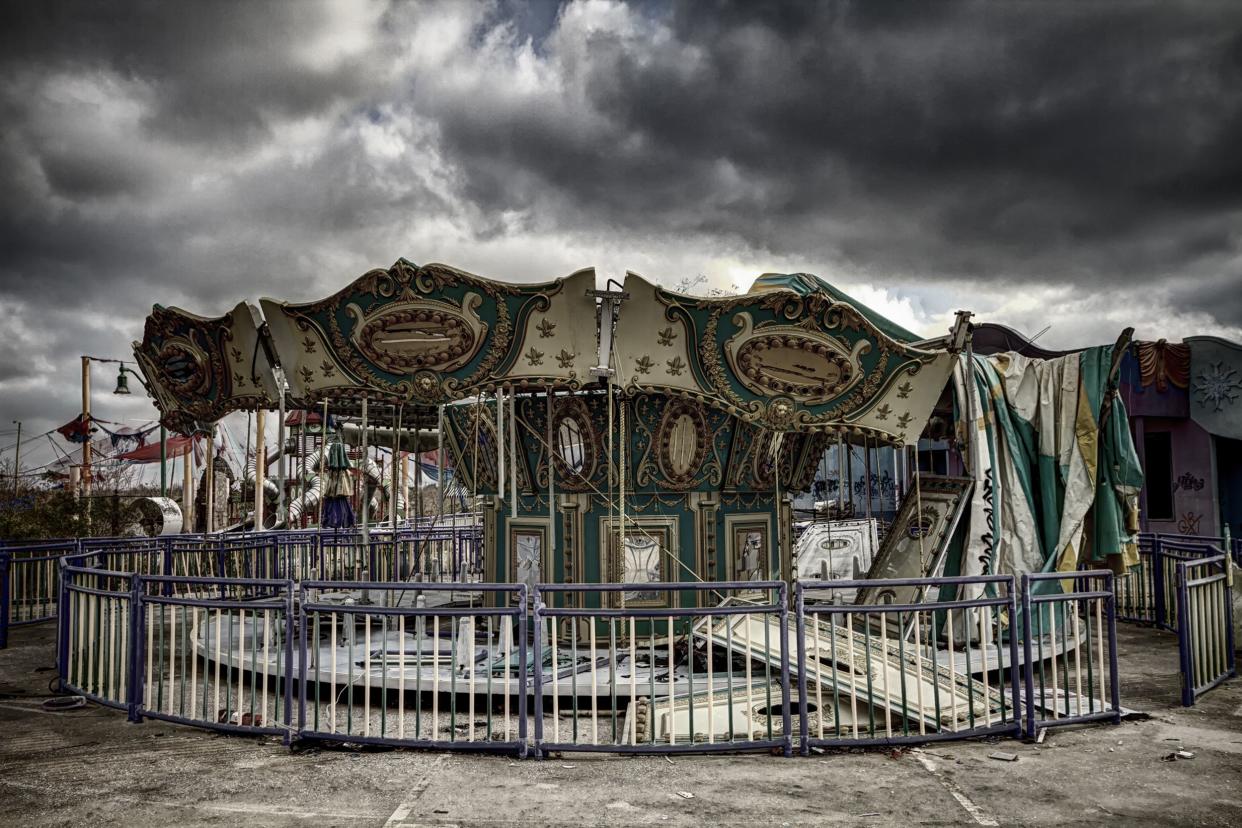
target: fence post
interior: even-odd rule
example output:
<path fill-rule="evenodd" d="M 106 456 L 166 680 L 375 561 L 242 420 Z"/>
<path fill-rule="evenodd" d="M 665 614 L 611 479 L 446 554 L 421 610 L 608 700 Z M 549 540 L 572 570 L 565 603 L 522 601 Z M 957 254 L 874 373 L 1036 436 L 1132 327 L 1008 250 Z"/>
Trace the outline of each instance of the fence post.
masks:
<path fill-rule="evenodd" d="M 218 537 L 215 542 L 216 550 L 216 561 L 217 565 L 216 570 L 217 577 L 222 579 L 226 577 L 226 567 L 224 541 L 223 537 Z M 226 585 L 220 584 L 220 598 L 223 600 L 227 598 L 227 590 Z"/>
<path fill-rule="evenodd" d="M 1152 548 L 1151 559 L 1153 578 L 1153 594 L 1155 622 L 1156 627 L 1168 629 L 1167 608 L 1165 565 L 1160 535 L 1157 533 L 1152 536 Z"/>
<path fill-rule="evenodd" d="M 293 696 L 293 637 L 299 626 L 296 615 L 298 611 L 291 582 L 285 590 L 285 634 L 283 638 L 284 648 L 284 669 L 281 673 L 284 682 L 283 691 L 283 724 L 284 736 L 281 742 L 287 746 L 292 745 L 291 732 L 293 719 L 291 712 Z M 299 675 L 305 670 L 305 665 L 299 664 Z"/>
<path fill-rule="evenodd" d="M 528 620 L 533 621 L 534 646 L 535 651 L 533 668 L 534 742 L 536 758 L 544 758 L 541 746 L 543 738 L 542 655 L 541 630 L 541 596 L 538 586 L 534 586 L 528 606 L 527 584 L 519 584 L 519 596 L 521 609 L 518 617 L 519 637 L 519 674 L 521 693 L 518 704 L 519 726 L 519 738 L 523 744 L 519 755 L 526 756 L 525 745 L 527 736 L 526 719 L 526 709 L 528 669 L 526 638 Z M 553 671 L 557 670 L 557 664 L 552 664 Z"/>
<path fill-rule="evenodd" d="M 307 638 L 307 626 L 302 617 L 305 600 L 305 588 L 290 579 L 286 585 L 287 594 L 292 595 L 297 594 L 297 599 L 293 605 L 298 615 L 296 627 L 298 631 L 298 708 L 297 731 L 299 738 L 305 730 L 306 722 L 307 683 L 309 674 L 309 664 Z M 387 696 L 384 703 L 387 704 Z"/>
<path fill-rule="evenodd" d="M 1225 533 L 1226 545 L 1223 564 L 1225 576 L 1223 584 L 1227 663 L 1228 675 L 1237 677 L 1236 664 L 1233 607 L 1234 566 L 1229 547 L 1229 530 L 1226 525 Z"/>
<path fill-rule="evenodd" d="M 801 755 L 806 756 L 810 753 L 808 741 L 809 733 L 806 665 L 805 628 L 805 599 L 803 582 L 799 581 L 795 585 L 796 634 L 799 696 L 799 738 Z"/>
<path fill-rule="evenodd" d="M 170 536 L 162 539 L 162 556 L 161 573 L 165 576 L 172 577 L 173 571 L 172 537 Z M 162 594 L 166 597 L 171 596 L 173 592 L 173 585 L 171 581 L 165 581 L 161 587 Z"/>
<path fill-rule="evenodd" d="M 8 632 L 10 620 L 10 553 L 0 549 L 0 650 L 8 647 Z"/>
<path fill-rule="evenodd" d="M 1030 738 L 1036 737 L 1035 726 L 1034 678 L 1032 659 L 1033 655 L 1032 639 L 1031 582 L 1028 573 L 1023 573 L 1021 584 L 1023 639 L 1024 654 L 1023 665 L 1025 697 L 1024 702 L 1026 716 L 1025 737 Z"/>
<path fill-rule="evenodd" d="M 69 591 L 65 570 L 67 566 L 68 557 L 61 557 L 58 561 L 58 567 L 59 573 L 57 613 L 58 619 L 57 657 L 58 690 L 63 690 L 68 673 L 69 603 L 68 595 Z M 7 584 L 5 590 L 7 594 Z"/>
<path fill-rule="evenodd" d="M 1016 736 L 1022 736 L 1024 707 L 1019 662 L 1018 639 L 1012 622 L 1009 633 L 1010 675 L 1010 691 L 1012 696 L 1013 714 L 1017 729 Z M 1008 585 L 1010 602 L 1009 609 L 1011 619 L 1018 619 L 1018 583 L 1015 576 L 1011 575 Z M 997 635 L 1001 633 L 998 626 Z M 1023 600 L 1023 607 L 1027 606 Z"/>
<path fill-rule="evenodd" d="M 789 619 L 789 597 L 786 584 L 782 583 L 779 589 L 780 621 L 781 638 L 780 657 L 781 682 L 783 697 L 782 711 L 783 755 L 788 758 L 792 756 L 792 715 L 790 709 L 791 695 L 789 649 L 788 645 Z M 805 679 L 804 674 L 799 681 L 800 689 L 805 685 Z M 800 653 L 803 648 L 801 636 L 799 635 L 798 646 Z M 691 645 L 689 657 L 693 665 L 694 652 Z M 709 712 L 709 730 L 711 727 L 711 717 L 713 713 Z M 693 745 L 694 734 L 690 732 L 690 741 Z M 800 719 L 803 723 L 806 719 L 800 715 Z M 670 682 L 672 671 L 672 665 L 670 665 Z"/>
<path fill-rule="evenodd" d="M 1183 706 L 1193 706 L 1195 697 L 1193 674 L 1193 654 L 1191 648 L 1191 632 L 1188 616 L 1188 589 L 1186 585 L 1186 562 L 1176 563 L 1176 587 L 1178 594 L 1177 619 L 1177 632 L 1179 648 L 1179 659 L 1181 670 L 1181 693 Z"/>
<path fill-rule="evenodd" d="M 143 696 L 143 678 L 142 661 L 145 624 L 141 574 L 132 574 L 130 578 L 129 656 L 128 660 L 129 680 L 128 718 L 130 722 L 141 723 L 143 719 L 141 711 Z"/>
<path fill-rule="evenodd" d="M 1116 602 L 1114 584 L 1115 576 L 1111 573 L 1107 573 L 1106 578 L 1108 596 L 1104 599 L 1108 622 L 1110 678 L 1110 699 L 1114 712 L 1113 723 L 1119 725 L 1121 721 L 1120 686 L 1117 646 L 1117 623 Z"/>

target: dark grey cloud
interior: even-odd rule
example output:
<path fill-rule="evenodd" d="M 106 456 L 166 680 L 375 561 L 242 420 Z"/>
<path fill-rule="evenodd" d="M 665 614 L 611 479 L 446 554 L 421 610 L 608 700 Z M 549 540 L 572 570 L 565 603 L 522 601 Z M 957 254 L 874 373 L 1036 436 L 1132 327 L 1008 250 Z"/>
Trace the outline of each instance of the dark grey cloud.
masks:
<path fill-rule="evenodd" d="M 561 206 L 557 221 L 607 222 L 634 230 L 731 234 L 760 249 L 844 253 L 860 262 L 890 264 L 904 275 L 985 278 L 1019 271 L 1042 279 L 1076 281 L 1084 264 L 1103 281 L 1131 280 L 1138 266 L 1152 276 L 1167 264 L 1163 250 L 1154 262 L 1146 250 L 1171 225 L 1207 222 L 1222 245 L 1196 249 L 1173 235 L 1162 241 L 1195 261 L 1237 255 L 1235 240 L 1221 232 L 1242 208 L 1242 67 L 1242 7 L 1229 5 L 1111 4 L 938 4 L 909 15 L 910 4 L 787 5 L 687 3 L 672 13 L 665 40 L 633 32 L 589 31 L 582 47 L 590 58 L 566 64 L 566 77 L 583 88 L 590 119 L 565 120 L 523 103 L 480 110 L 469 97 L 445 96 L 423 101 L 463 160 L 471 197 L 504 208 L 540 212 Z M 895 242 L 883 217 L 922 213 L 917 235 Z M 834 236 L 823 234 L 826 217 L 859 216 L 864 222 Z M 543 184 L 514 186 L 514 170 Z"/>
<path fill-rule="evenodd" d="M 126 356 L 153 301 L 213 316 L 257 295 L 310 300 L 397 256 L 446 261 L 498 278 L 548 278 L 601 260 L 671 282 L 705 272 L 714 286 L 748 283 L 744 274 L 770 269 L 804 269 L 862 287 L 931 329 L 959 306 L 1032 331 L 1056 323 L 1041 341 L 1055 347 L 1113 340 L 1100 326 L 1140 325 L 1140 335 L 1242 334 L 1242 62 L 1242 5 L 1220 2 L 986 3 L 518 2 L 306 2 L 6 4 L 0 14 L 0 318 L 12 335 L 0 346 L 0 422 L 17 415 L 60 424 L 77 411 L 77 355 Z M 142 401 L 106 400 L 120 416 L 145 413 Z"/>

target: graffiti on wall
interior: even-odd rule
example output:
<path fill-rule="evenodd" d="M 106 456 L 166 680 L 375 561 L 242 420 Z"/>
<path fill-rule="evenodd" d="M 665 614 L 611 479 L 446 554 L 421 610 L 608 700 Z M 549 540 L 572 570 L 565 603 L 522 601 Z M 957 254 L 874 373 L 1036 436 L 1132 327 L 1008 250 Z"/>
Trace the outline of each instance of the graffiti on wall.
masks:
<path fill-rule="evenodd" d="M 1204 478 L 1195 477 L 1191 472 L 1185 472 L 1175 480 L 1174 491 L 1201 491 L 1205 486 L 1205 482 Z"/>
<path fill-rule="evenodd" d="M 1179 521 L 1178 525 L 1178 529 L 1180 533 L 1188 535 L 1196 535 L 1200 533 L 1200 527 L 1203 515 L 1192 512 L 1186 512 Z"/>

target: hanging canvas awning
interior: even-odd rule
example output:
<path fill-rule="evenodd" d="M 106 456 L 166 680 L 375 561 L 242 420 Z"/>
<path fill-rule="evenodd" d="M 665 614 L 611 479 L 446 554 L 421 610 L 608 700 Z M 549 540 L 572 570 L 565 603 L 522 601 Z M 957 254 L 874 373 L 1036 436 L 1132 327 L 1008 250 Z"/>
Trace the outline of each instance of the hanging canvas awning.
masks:
<path fill-rule="evenodd" d="M 160 442 L 156 440 L 124 454 L 118 455 L 116 459 L 132 463 L 140 464 L 160 462 Z M 193 442 L 193 438 L 184 436 L 176 436 L 167 438 L 166 445 L 166 458 L 170 459 L 183 456 L 188 453 Z"/>

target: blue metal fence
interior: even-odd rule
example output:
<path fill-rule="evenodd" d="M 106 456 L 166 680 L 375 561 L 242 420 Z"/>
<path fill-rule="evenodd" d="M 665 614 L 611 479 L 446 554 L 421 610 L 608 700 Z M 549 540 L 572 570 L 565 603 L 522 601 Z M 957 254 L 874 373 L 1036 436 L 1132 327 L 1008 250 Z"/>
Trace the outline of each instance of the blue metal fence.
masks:
<path fill-rule="evenodd" d="M 1217 548 L 1217 555 L 1179 561 L 1176 565 L 1177 605 L 1182 704 L 1191 707 L 1199 696 L 1236 675 L 1232 588 L 1232 562 L 1230 556 Z"/>
<path fill-rule="evenodd" d="M 1011 576 L 959 577 L 799 583 L 796 588 L 800 740 L 804 754 L 814 747 L 905 744 L 993 735 L 1020 735 L 1022 729 L 1015 578 Z M 871 597 L 893 588 L 930 596 L 926 602 L 846 604 L 834 600 L 841 592 L 865 589 Z M 808 607 L 808 596 L 823 598 Z"/>
<path fill-rule="evenodd" d="M 539 755 L 555 751 L 603 751 L 619 753 L 700 753 L 779 749 L 788 756 L 792 750 L 790 675 L 790 611 L 784 582 L 767 581 L 572 585 L 539 584 L 535 590 L 531 616 L 539 648 L 532 671 L 535 709 L 534 747 Z M 573 607 L 547 605 L 544 598 L 573 596 Z M 650 606 L 667 595 L 672 606 Z"/>
<path fill-rule="evenodd" d="M 302 582 L 298 615 L 298 708 L 296 733 L 304 739 L 409 747 L 512 752 L 524 757 L 527 751 L 529 682 L 525 584 L 395 584 L 391 582 L 357 582 L 346 586 L 369 593 L 373 603 L 348 605 L 322 600 L 321 593 L 342 589 L 340 581 Z M 470 600 L 470 607 L 434 605 L 442 596 L 466 592 L 473 596 L 494 595 L 497 601 Z"/>
<path fill-rule="evenodd" d="M 798 584 L 790 602 L 783 582 L 540 585 L 528 595 L 524 585 L 421 581 L 419 541 L 437 540 L 445 562 L 475 555 L 467 539 L 403 537 L 400 532 L 362 541 L 360 535 L 305 533 L 101 540 L 29 551 L 18 559 L 55 559 L 52 611 L 59 607 L 58 664 L 63 686 L 130 714 L 225 730 L 360 743 L 505 751 L 705 752 L 802 747 L 904 743 L 997 734 L 1035 734 L 1043 727 L 1120 717 L 1115 628 L 1118 602 L 1109 572 L 1030 574 L 1018 585 L 1011 576 Z M 1224 590 L 1222 577 L 1192 569 L 1203 561 L 1181 541 L 1154 547 L 1179 567 L 1190 595 L 1171 601 L 1189 619 L 1175 625 L 1194 637 L 1205 589 Z M 1191 662 L 1189 687 L 1199 694 L 1232 672 L 1234 663 L 1192 636 L 1188 649 L 1218 658 Z M 832 598 L 861 586 L 911 589 L 911 603 L 847 605 Z M 0 554 L 0 570 L 11 569 L 13 547 Z M 382 577 L 357 581 L 368 570 Z"/>
<path fill-rule="evenodd" d="M 1026 735 L 1032 736 L 1044 728 L 1102 720 L 1121 721 L 1120 688 L 1117 660 L 1115 597 L 1112 572 L 1104 570 L 1023 574 L 1021 582 L 1021 599 L 1024 657 Z"/>

